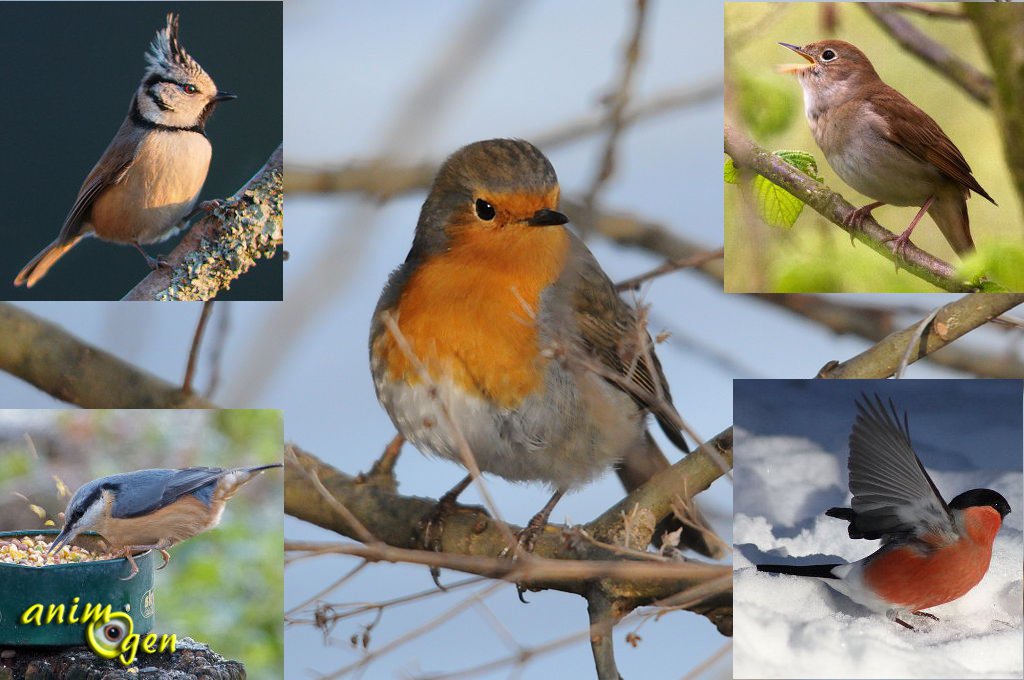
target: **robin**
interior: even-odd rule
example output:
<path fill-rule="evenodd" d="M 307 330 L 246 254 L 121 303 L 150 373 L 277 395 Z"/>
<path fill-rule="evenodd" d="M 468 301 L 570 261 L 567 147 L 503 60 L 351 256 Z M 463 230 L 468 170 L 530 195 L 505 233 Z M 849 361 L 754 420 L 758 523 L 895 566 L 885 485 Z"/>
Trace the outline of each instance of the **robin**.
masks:
<path fill-rule="evenodd" d="M 670 440 L 682 451 L 689 451 L 652 341 L 631 306 L 624 302 L 586 245 L 565 226 L 570 219 L 559 211 L 559 186 L 554 167 L 538 148 L 523 140 L 495 139 L 473 143 L 455 152 L 441 165 L 419 216 L 413 243 L 404 263 L 392 273 L 373 314 L 369 344 L 371 369 L 377 396 L 402 436 L 423 452 L 462 463 L 464 448 L 470 450 L 479 469 L 511 481 L 543 482 L 553 490 L 553 496 L 517 538 L 527 551 L 562 495 L 596 478 L 611 465 L 622 463 L 620 477 L 629 478 L 631 463 L 645 470 L 631 480 L 634 487 L 668 463 L 646 429 L 645 416 L 652 413 Z M 451 505 L 472 479 L 468 476 L 441 500 Z"/>
<path fill-rule="evenodd" d="M 871 610 L 886 614 L 891 620 L 913 631 L 913 626 L 900 618 L 907 613 L 939 620 L 935 615 L 921 611 L 962 597 L 983 579 L 990 564 L 993 542 L 1010 507 L 1004 496 L 990 489 L 974 489 L 963 492 L 946 504 L 912 447 L 906 413 L 901 421 L 891 400 L 888 412 L 877 395 L 873 403 L 865 399 L 857 404 L 858 412 L 850 438 L 849 470 L 852 507 L 830 508 L 825 515 L 849 522 L 848 533 L 851 539 L 882 539 L 882 548 L 863 559 L 849 564 L 794 565 L 757 565 L 758 571 L 819 578 L 835 590 Z"/>

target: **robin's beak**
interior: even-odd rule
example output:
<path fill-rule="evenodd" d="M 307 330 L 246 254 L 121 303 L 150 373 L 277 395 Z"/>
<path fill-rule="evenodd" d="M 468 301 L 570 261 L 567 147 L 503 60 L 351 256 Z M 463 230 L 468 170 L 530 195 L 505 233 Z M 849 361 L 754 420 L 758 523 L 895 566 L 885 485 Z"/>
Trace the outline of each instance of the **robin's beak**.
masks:
<path fill-rule="evenodd" d="M 545 208 L 537 211 L 534 214 L 526 223 L 530 226 L 550 226 L 563 225 L 569 222 L 569 218 L 563 213 Z"/>
<path fill-rule="evenodd" d="M 815 64 L 814 58 L 801 47 L 787 43 L 779 42 L 778 44 L 795 52 L 804 58 L 809 63 L 803 64 L 786 64 L 777 66 L 780 73 L 798 73 L 803 70 L 809 68 Z"/>
<path fill-rule="evenodd" d="M 226 92 L 218 91 L 213 98 L 213 102 L 219 102 L 231 100 L 236 99 L 237 95 L 230 93 Z"/>

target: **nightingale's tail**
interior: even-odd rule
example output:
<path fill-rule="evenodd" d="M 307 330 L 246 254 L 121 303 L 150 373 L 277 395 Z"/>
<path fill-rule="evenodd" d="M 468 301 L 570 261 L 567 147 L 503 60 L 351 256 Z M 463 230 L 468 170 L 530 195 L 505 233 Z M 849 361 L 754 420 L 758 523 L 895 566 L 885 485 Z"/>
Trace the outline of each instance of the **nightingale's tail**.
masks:
<path fill-rule="evenodd" d="M 24 285 L 30 288 L 44 276 L 57 260 L 78 243 L 82 236 L 78 236 L 64 243 L 59 238 L 50 244 L 34 257 L 20 272 L 14 280 L 14 286 Z"/>
<path fill-rule="evenodd" d="M 832 573 L 832 569 L 842 565 L 838 564 L 810 565 L 789 565 L 768 564 L 764 565 L 757 565 L 757 571 L 762 572 L 784 574 L 802 576 L 837 579 L 839 577 Z"/>
<path fill-rule="evenodd" d="M 928 212 L 954 251 L 962 258 L 974 251 L 975 247 L 970 232 L 969 218 L 966 200 L 945 197 L 934 201 Z"/>

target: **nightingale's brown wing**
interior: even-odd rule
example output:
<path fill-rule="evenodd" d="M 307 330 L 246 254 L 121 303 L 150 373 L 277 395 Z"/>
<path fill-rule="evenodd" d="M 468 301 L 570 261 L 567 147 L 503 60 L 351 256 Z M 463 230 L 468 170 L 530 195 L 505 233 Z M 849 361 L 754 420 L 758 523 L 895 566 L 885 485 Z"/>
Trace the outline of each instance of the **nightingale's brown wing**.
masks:
<path fill-rule="evenodd" d="M 920 160 L 935 166 L 944 174 L 964 187 L 977 193 L 994 204 L 994 200 L 973 176 L 971 168 L 960 151 L 933 119 L 893 88 L 886 86 L 875 91 L 868 99 L 871 105 L 877 110 L 883 110 L 892 114 L 885 117 L 886 129 L 880 130 L 886 138 Z"/>

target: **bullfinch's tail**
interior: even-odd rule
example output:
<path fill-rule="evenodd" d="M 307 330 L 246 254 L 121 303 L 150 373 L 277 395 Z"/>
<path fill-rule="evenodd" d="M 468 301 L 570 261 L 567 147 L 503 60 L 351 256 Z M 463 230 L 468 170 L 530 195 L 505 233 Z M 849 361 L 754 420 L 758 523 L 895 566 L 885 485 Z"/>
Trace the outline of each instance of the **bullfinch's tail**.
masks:
<path fill-rule="evenodd" d="M 812 565 L 789 565 L 767 564 L 765 565 L 757 565 L 757 570 L 761 572 L 785 574 L 792 575 L 812 577 L 837 579 L 839 577 L 832 573 L 832 569 L 842 565 L 838 564 Z"/>

